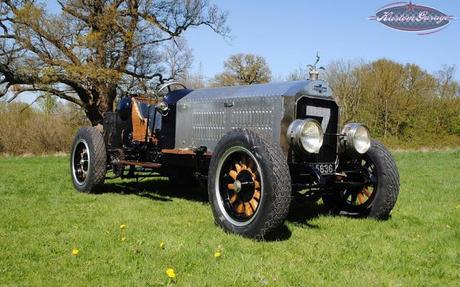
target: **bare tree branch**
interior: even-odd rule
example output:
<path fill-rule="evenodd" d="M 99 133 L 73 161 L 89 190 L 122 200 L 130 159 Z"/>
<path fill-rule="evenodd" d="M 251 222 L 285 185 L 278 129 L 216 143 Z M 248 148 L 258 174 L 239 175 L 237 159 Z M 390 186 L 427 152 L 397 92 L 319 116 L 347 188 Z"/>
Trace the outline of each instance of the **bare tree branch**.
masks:
<path fill-rule="evenodd" d="M 188 29 L 200 26 L 207 26 L 217 33 L 224 36 L 229 33 L 225 23 L 227 16 L 206 0 L 123 0 L 101 1 L 57 0 L 62 12 L 58 15 L 48 14 L 43 7 L 32 1 L 3 0 L 0 5 L 0 84 L 3 91 L 0 97 L 9 91 L 15 99 L 19 93 L 29 91 L 46 92 L 82 106 L 93 124 L 101 123 L 104 113 L 111 110 L 117 94 L 123 94 L 128 91 L 140 91 L 145 92 L 148 88 L 147 82 L 153 79 L 156 73 L 168 71 L 172 74 L 182 74 L 189 66 L 187 61 L 192 58 L 173 53 L 165 53 L 167 43 L 178 38 Z M 176 58 L 168 62 L 165 58 L 171 55 Z M 172 67 L 170 63 L 177 63 L 178 67 Z"/>

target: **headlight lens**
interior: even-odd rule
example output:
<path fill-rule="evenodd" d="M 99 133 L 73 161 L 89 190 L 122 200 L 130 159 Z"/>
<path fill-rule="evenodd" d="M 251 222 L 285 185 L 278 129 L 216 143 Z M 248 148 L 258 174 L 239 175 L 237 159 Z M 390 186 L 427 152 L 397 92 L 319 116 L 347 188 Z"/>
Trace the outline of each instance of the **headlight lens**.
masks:
<path fill-rule="evenodd" d="M 367 127 L 363 125 L 356 123 L 351 123 L 344 126 L 343 132 L 345 135 L 347 149 L 351 149 L 361 154 L 366 153 L 369 149 L 371 145 L 371 140 L 369 131 Z"/>
<path fill-rule="evenodd" d="M 296 120 L 291 123 L 288 129 L 288 133 L 287 134 L 289 143 L 295 148 L 300 148 L 309 153 L 318 153 L 322 145 L 323 141 L 323 131 L 320 124 L 316 120 L 310 119 L 304 120 Z"/>
<path fill-rule="evenodd" d="M 362 154 L 367 152 L 370 147 L 371 142 L 369 132 L 367 128 L 363 126 L 359 126 L 356 131 L 354 137 L 353 144 L 357 152 Z"/>

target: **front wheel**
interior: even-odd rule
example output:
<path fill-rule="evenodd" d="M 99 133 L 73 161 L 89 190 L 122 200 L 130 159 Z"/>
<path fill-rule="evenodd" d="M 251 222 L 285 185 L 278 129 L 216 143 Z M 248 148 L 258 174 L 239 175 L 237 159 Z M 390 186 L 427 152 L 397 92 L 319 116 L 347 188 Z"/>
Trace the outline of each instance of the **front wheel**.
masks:
<path fill-rule="evenodd" d="M 216 147 L 210 163 L 208 178 L 208 194 L 216 223 L 225 230 L 247 237 L 261 239 L 270 234 L 282 225 L 288 213 L 291 199 L 291 181 L 288 166 L 280 148 L 259 136 L 255 132 L 245 129 L 236 129 L 231 131 L 222 138 Z"/>
<path fill-rule="evenodd" d="M 361 216 L 379 219 L 387 219 L 396 202 L 399 192 L 399 173 L 395 162 L 390 152 L 380 142 L 373 140 L 370 149 L 364 154 L 352 159 L 341 159 L 339 165 L 338 171 L 342 173 L 346 174 L 345 183 L 349 183 L 353 182 L 356 185 L 350 184 L 345 188 L 340 188 L 340 182 L 338 185 L 338 190 L 333 194 L 323 195 L 323 201 L 336 213 L 343 213 L 349 215 Z"/>
<path fill-rule="evenodd" d="M 107 168 L 106 164 L 107 160 L 106 150 L 104 140 L 102 134 L 95 128 L 89 128 L 85 127 L 78 130 L 73 143 L 71 153 L 70 169 L 72 177 L 73 186 L 80 192 L 95 192 L 96 188 L 104 182 Z"/>

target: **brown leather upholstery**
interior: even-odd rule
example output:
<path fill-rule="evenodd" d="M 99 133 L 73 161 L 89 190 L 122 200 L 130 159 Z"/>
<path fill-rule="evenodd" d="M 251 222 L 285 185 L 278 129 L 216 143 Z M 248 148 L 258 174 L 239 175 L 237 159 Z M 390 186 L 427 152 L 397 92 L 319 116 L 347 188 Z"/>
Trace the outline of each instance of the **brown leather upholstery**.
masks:
<path fill-rule="evenodd" d="M 148 129 L 147 124 L 147 118 L 146 118 L 142 115 L 141 110 L 139 106 L 139 102 L 134 98 L 132 98 L 132 105 L 131 116 L 132 120 L 133 140 L 136 141 L 141 141 L 141 142 L 145 141 L 146 130 Z M 148 137 L 152 133 L 148 130 Z"/>

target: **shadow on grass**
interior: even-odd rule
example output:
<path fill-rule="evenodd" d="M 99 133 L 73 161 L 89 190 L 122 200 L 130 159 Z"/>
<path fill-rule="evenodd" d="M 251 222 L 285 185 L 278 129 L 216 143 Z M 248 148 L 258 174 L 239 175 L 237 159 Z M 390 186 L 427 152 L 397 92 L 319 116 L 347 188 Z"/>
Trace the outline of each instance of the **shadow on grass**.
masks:
<path fill-rule="evenodd" d="M 323 204 L 319 204 L 317 200 L 311 200 L 300 197 L 295 196 L 291 203 L 291 205 L 287 220 L 293 223 L 298 226 L 314 229 L 319 229 L 320 226 L 310 223 L 311 220 L 325 215 L 331 215 L 330 209 Z"/>
<path fill-rule="evenodd" d="M 201 202 L 204 203 L 208 201 L 207 193 L 198 186 L 194 187 L 183 187 L 172 185 L 168 180 L 148 179 L 140 181 L 112 182 L 106 183 L 98 189 L 97 194 L 112 193 L 134 195 L 157 201 L 171 201 L 171 198 L 180 198 L 188 200 Z"/>
<path fill-rule="evenodd" d="M 156 201 L 172 201 L 173 198 L 177 198 L 204 203 L 208 203 L 208 196 L 205 188 L 199 186 L 189 187 L 183 187 L 171 184 L 168 180 L 158 179 L 147 179 L 140 181 L 112 182 L 108 182 L 99 188 L 98 194 L 114 193 L 119 194 L 134 195 Z M 302 198 L 294 198 L 291 205 L 287 220 L 300 227 L 316 229 L 320 226 L 308 223 L 313 219 L 323 215 L 330 215 L 329 210 L 323 205 L 313 201 Z M 265 237 L 264 240 L 269 241 L 281 241 L 289 239 L 292 233 L 286 225 L 284 225 L 274 233 Z"/>

